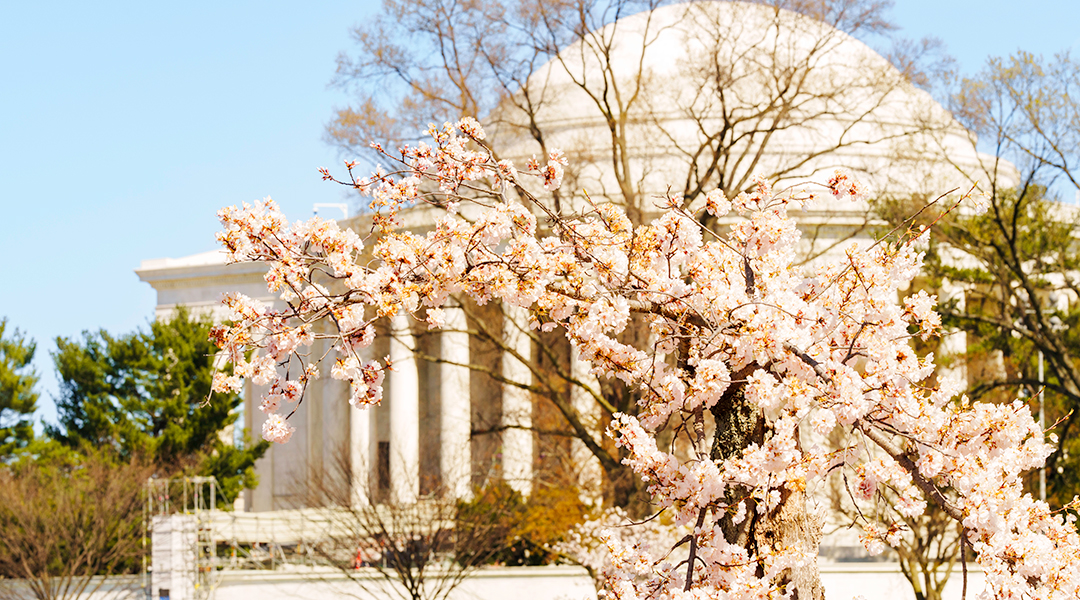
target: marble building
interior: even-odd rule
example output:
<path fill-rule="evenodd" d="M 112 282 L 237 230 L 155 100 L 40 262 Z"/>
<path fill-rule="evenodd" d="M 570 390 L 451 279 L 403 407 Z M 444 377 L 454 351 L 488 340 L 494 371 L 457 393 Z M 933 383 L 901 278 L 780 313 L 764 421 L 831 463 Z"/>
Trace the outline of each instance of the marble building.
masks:
<path fill-rule="evenodd" d="M 496 475 L 527 496 L 537 460 L 536 437 L 529 429 L 535 406 L 527 389 L 499 383 L 462 365 L 472 364 L 495 370 L 507 380 L 529 384 L 531 370 L 510 354 L 497 355 L 464 332 L 471 326 L 463 309 L 447 307 L 444 331 L 432 332 L 402 312 L 384 324 L 369 358 L 390 357 L 395 367 L 385 378 L 382 405 L 360 411 L 349 406 L 347 384 L 325 376 L 310 384 L 303 405 L 289 420 L 297 430 L 288 444 L 273 446 L 255 466 L 261 482 L 256 490 L 247 490 L 243 508 L 254 512 L 302 507 L 311 477 L 341 477 L 346 469 L 357 499 L 376 496 L 407 501 L 440 488 L 462 498 L 469 494 L 472 486 Z M 156 318 L 168 318 L 179 304 L 221 320 L 228 317 L 220 303 L 222 294 L 238 291 L 272 306 L 281 302 L 265 290 L 264 270 L 253 264 L 228 264 L 220 250 L 177 259 L 144 260 L 136 274 L 157 291 Z M 507 311 L 500 329 L 504 343 L 521 357 L 533 357 L 532 339 L 526 335 L 527 317 L 522 311 Z M 262 390 L 248 383 L 244 391 L 244 430 L 260 432 L 264 416 L 257 408 Z M 407 225 L 420 230 L 430 219 L 430 212 L 418 209 L 406 215 Z M 361 216 L 338 222 L 341 226 L 367 230 L 368 218 Z M 312 356 L 322 356 L 328 348 L 321 339 L 311 347 Z M 501 311 L 471 306 L 489 319 Z M 575 363 L 576 377 L 587 379 L 584 365 Z M 421 356 L 438 357 L 445 363 L 423 360 Z M 489 433 L 470 435 L 477 430 Z"/>

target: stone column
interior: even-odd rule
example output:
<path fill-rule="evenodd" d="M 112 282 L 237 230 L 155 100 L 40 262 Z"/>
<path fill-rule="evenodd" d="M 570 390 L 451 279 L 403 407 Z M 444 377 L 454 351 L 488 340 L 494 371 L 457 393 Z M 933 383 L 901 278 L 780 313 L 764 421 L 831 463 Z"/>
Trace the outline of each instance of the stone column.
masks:
<path fill-rule="evenodd" d="M 599 461 L 581 440 L 574 439 L 571 448 L 571 459 L 578 473 L 581 500 L 588 505 L 596 505 L 602 502 L 602 468 Z M 601 442 L 601 412 L 600 407 L 590 392 L 580 385 L 570 385 L 571 407 L 579 414 L 583 424 L 594 441 Z M 597 378 L 590 373 L 590 365 L 579 358 L 577 346 L 571 345 L 571 359 L 570 363 L 571 377 L 599 394 L 601 388 Z"/>
<path fill-rule="evenodd" d="M 390 358 L 393 368 L 389 375 L 390 424 L 391 428 L 390 451 L 391 502 L 407 504 L 415 502 L 419 495 L 419 376 L 414 352 L 415 342 L 411 333 L 409 314 L 401 310 L 391 320 Z"/>
<path fill-rule="evenodd" d="M 511 487 L 527 497 L 531 491 L 533 458 L 533 434 L 531 430 L 532 418 L 531 392 L 511 384 L 502 384 L 502 424 L 505 429 L 502 434 L 502 457 L 503 477 Z M 513 349 L 526 361 L 531 360 L 531 338 L 524 332 L 528 329 L 529 314 L 527 309 L 504 304 L 503 340 L 507 347 Z M 532 374 L 528 367 L 508 352 L 504 352 L 502 358 L 502 374 L 507 380 L 532 385 Z"/>
<path fill-rule="evenodd" d="M 449 306 L 443 309 L 445 314 L 444 329 L 440 337 L 440 353 L 442 359 L 454 364 L 441 363 L 440 368 L 440 396 L 441 400 L 440 423 L 440 466 L 443 485 L 446 493 L 456 498 L 468 498 L 471 494 L 471 428 L 470 371 L 468 367 L 460 366 L 469 364 L 469 337 L 466 332 L 467 324 L 464 309 Z"/>
<path fill-rule="evenodd" d="M 350 485 L 352 492 L 352 505 L 357 506 L 369 504 L 371 500 L 372 482 L 372 470 L 374 463 L 375 451 L 373 450 L 374 440 L 372 434 L 372 419 L 374 407 L 358 409 L 349 405 L 349 419 Z M 346 395 L 351 393 L 346 386 Z"/>
<path fill-rule="evenodd" d="M 346 381 L 335 381 L 339 386 L 341 402 L 345 403 L 348 417 L 349 479 L 352 506 L 359 506 L 371 504 L 377 485 L 374 479 L 377 453 L 377 436 L 374 432 L 376 406 L 357 408 L 348 403 L 351 397 L 351 385 Z M 358 358 L 363 362 L 370 360 L 375 353 L 372 346 L 358 350 Z"/>
<path fill-rule="evenodd" d="M 304 409 L 307 413 L 307 479 L 307 486 L 308 494 L 317 495 L 324 481 L 324 468 L 323 453 L 326 442 L 324 438 L 323 423 L 323 404 L 325 379 L 316 379 L 309 382 L 306 389 L 307 396 Z M 316 340 L 312 346 L 312 352 L 314 356 L 322 356 L 325 351 L 325 340 Z M 309 502 L 306 498 L 300 501 L 305 505 Z"/>

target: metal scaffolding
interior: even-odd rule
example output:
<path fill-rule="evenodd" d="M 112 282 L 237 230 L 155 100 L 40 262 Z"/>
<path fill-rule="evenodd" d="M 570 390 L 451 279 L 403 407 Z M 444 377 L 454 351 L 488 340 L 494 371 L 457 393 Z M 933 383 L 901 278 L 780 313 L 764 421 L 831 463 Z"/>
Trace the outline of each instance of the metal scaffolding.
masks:
<path fill-rule="evenodd" d="M 215 584 L 219 560 L 217 554 L 218 539 L 214 534 L 214 517 L 217 512 L 217 483 L 215 477 L 186 477 L 174 479 L 149 479 L 147 483 L 147 498 L 144 523 L 147 529 L 144 539 L 149 541 L 150 551 L 144 555 L 144 586 L 148 598 L 158 600 L 205 600 L 209 598 Z M 182 491 L 181 505 L 176 505 L 171 499 L 178 485 Z M 148 554 L 150 565 L 145 561 Z"/>

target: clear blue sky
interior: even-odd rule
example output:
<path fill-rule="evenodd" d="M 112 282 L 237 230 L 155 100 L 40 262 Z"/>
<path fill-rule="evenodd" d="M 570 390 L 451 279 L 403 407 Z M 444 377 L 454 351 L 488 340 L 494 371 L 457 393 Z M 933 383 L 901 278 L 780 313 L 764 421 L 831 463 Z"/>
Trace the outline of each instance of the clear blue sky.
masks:
<path fill-rule="evenodd" d="M 3 219 L 0 247 L 0 314 L 39 342 L 36 367 L 42 379 L 39 416 L 53 421 L 56 386 L 49 355 L 55 338 L 101 328 L 120 334 L 145 325 L 152 316 L 156 295 L 132 272 L 143 259 L 184 256 L 213 249 L 217 208 L 272 195 L 292 219 L 309 217 L 313 203 L 342 201 L 341 190 L 321 181 L 315 169 L 340 164 L 337 152 L 321 141 L 323 123 L 348 99 L 328 86 L 337 53 L 350 47 L 348 29 L 378 9 L 376 1 L 355 2 L 5 3 L 0 9 L 0 203 Z M 1080 52 L 1080 4 L 1075 0 L 1027 1 L 898 0 L 892 14 L 907 37 L 939 36 L 966 70 L 976 70 L 989 55 L 1007 54 L 1019 48 L 1048 54 L 1071 47 Z"/>

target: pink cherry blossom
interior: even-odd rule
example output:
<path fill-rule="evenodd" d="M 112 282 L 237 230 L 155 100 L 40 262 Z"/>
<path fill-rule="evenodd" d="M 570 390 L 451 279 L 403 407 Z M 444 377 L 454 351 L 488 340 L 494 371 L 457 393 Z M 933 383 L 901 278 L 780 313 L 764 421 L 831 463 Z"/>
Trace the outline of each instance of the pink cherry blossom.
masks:
<path fill-rule="evenodd" d="M 295 427 L 290 426 L 279 413 L 272 412 L 267 415 L 267 419 L 263 422 L 262 433 L 263 438 L 269 441 L 282 444 L 287 442 L 295 431 Z"/>

